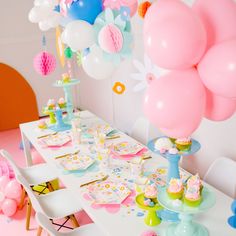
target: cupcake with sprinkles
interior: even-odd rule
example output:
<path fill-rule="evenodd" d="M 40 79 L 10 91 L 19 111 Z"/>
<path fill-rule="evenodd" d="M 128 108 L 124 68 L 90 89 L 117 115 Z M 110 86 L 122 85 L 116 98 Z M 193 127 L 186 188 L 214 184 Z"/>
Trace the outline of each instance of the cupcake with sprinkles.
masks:
<path fill-rule="evenodd" d="M 167 192 L 168 196 L 172 199 L 181 199 L 183 195 L 184 191 L 184 189 L 183 184 L 181 179 L 178 179 L 172 178 L 169 183 L 167 190 Z"/>

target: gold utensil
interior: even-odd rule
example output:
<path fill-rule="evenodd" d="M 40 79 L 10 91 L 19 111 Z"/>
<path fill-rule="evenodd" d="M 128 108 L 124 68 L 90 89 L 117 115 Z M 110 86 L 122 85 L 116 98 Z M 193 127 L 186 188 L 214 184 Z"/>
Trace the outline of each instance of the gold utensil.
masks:
<path fill-rule="evenodd" d="M 45 135 L 37 137 L 37 139 L 40 139 L 45 137 L 52 136 L 56 135 L 58 132 L 54 132 L 56 133 L 52 133 Z"/>
<path fill-rule="evenodd" d="M 73 153 L 69 153 L 59 156 L 55 157 L 55 159 L 58 159 L 63 158 L 70 155 L 75 155 L 79 153 L 80 151 L 79 150 Z"/>
<path fill-rule="evenodd" d="M 119 136 L 110 136 L 112 137 L 107 137 L 106 140 L 111 140 L 116 139 L 121 137 Z"/>
<path fill-rule="evenodd" d="M 153 158 L 151 156 L 147 156 L 142 158 L 143 160 L 147 160 Z"/>
<path fill-rule="evenodd" d="M 100 181 L 104 181 L 108 179 L 109 175 L 107 175 L 102 178 L 98 179 L 85 183 L 79 186 L 82 187 L 83 187 L 94 183 Z"/>

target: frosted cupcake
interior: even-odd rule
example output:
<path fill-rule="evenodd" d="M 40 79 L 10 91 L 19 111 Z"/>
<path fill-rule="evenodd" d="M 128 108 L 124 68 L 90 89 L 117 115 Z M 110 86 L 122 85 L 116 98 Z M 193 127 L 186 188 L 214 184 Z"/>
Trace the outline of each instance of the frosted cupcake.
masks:
<path fill-rule="evenodd" d="M 58 101 L 58 105 L 61 109 L 66 107 L 66 103 L 64 98 L 62 96 Z"/>
<path fill-rule="evenodd" d="M 69 83 L 71 79 L 68 73 L 64 73 L 63 75 L 62 73 L 62 82 L 65 83 Z"/>
<path fill-rule="evenodd" d="M 172 199 L 181 199 L 183 195 L 184 191 L 183 183 L 182 183 L 181 179 L 176 179 L 172 178 L 169 183 L 167 190 L 167 192 L 168 196 Z"/>
<path fill-rule="evenodd" d="M 50 110 L 54 110 L 56 108 L 56 104 L 54 99 L 49 99 L 47 103 L 47 109 Z"/>
<path fill-rule="evenodd" d="M 156 185 L 154 184 L 150 184 L 152 185 L 147 185 L 144 192 L 144 205 L 149 206 L 154 206 L 157 202 L 157 195 L 158 191 Z"/>
<path fill-rule="evenodd" d="M 198 186 L 194 185 L 192 186 L 188 186 L 188 188 L 186 190 L 184 197 L 184 203 L 189 206 L 194 207 L 198 207 L 200 204 L 202 200 L 202 199 Z"/>
<path fill-rule="evenodd" d="M 156 140 L 155 143 L 155 149 L 161 152 L 162 153 L 167 151 L 173 147 L 173 143 L 171 142 L 169 138 L 160 138 Z"/>
<path fill-rule="evenodd" d="M 189 151 L 191 148 L 192 142 L 190 137 L 186 137 L 188 138 L 180 138 L 175 140 L 176 148 L 181 151 Z"/>
<path fill-rule="evenodd" d="M 45 121 L 43 120 L 39 120 L 38 124 L 38 128 L 43 129 L 47 129 L 47 125 Z"/>
<path fill-rule="evenodd" d="M 197 174 L 192 176 L 188 179 L 187 184 L 187 188 L 191 187 L 192 186 L 196 186 L 200 192 L 201 194 L 203 187 L 202 182 L 199 176 L 199 174 Z"/>

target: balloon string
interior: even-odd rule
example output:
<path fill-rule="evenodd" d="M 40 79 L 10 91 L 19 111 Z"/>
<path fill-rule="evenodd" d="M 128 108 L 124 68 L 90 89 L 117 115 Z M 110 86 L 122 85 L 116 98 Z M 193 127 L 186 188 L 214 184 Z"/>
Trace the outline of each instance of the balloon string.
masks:
<path fill-rule="evenodd" d="M 46 43 L 47 44 L 45 35 L 43 35 L 42 40 L 42 42 L 43 50 L 46 51 L 46 45 L 47 47 Z"/>
<path fill-rule="evenodd" d="M 72 68 L 71 62 L 68 60 L 67 61 L 67 65 L 69 77 L 72 78 L 73 77 Z"/>

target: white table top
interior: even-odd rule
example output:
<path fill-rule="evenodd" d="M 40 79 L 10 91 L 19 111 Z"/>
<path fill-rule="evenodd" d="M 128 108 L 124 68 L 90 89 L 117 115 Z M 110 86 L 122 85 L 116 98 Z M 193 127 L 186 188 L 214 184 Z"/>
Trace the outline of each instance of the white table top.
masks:
<path fill-rule="evenodd" d="M 88 214 L 107 236 L 140 236 L 142 232 L 148 229 L 156 230 L 161 235 L 165 235 L 165 230 L 170 223 L 164 222 L 155 227 L 147 227 L 144 222 L 144 217 L 138 217 L 136 212 L 143 212 L 135 205 L 128 207 L 122 206 L 119 212 L 115 214 L 111 214 L 104 209 L 93 209 L 91 206 L 91 202 L 84 199 L 83 194 L 85 189 L 79 187 L 81 183 L 85 183 L 88 176 L 79 177 L 72 174 L 65 175 L 59 168 L 54 157 L 75 151 L 73 147 L 65 147 L 55 150 L 44 148 L 39 144 L 37 137 L 41 135 L 37 130 L 37 122 L 28 122 L 30 123 L 21 124 L 20 127 L 22 133 L 23 141 L 24 142 L 30 141 L 39 153 L 41 154 L 45 161 L 51 165 L 53 171 L 57 172 L 59 178 L 64 184 L 68 188 L 74 191 L 78 198 L 82 207 Z M 228 217 L 232 215 L 230 208 L 230 206 L 233 200 L 221 192 L 208 185 L 216 194 L 216 205 L 208 211 L 198 215 L 196 215 L 195 220 L 205 226 L 209 231 L 210 235 L 215 236 L 231 236 L 236 235 L 236 230 L 232 229 L 227 223 Z M 152 159 L 146 161 L 145 166 L 149 171 L 154 170 L 159 166 L 167 166 L 167 161 L 163 158 L 155 154 L 152 154 Z M 89 125 L 93 124 L 102 123 L 104 122 L 87 111 L 85 111 L 80 113 L 83 121 L 81 121 Z M 121 134 L 121 138 L 116 140 L 117 143 L 123 140 L 132 139 L 125 134 Z M 25 150 L 26 158 L 30 159 L 30 150 Z M 80 153 L 87 148 L 86 145 L 80 145 Z M 28 149 L 30 145 L 25 145 L 26 149 Z"/>

